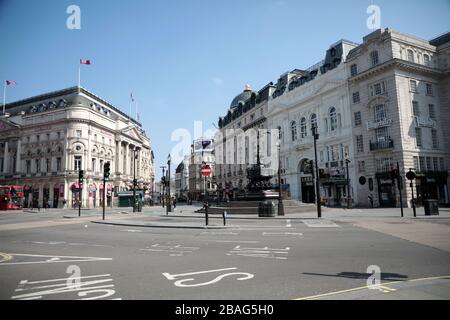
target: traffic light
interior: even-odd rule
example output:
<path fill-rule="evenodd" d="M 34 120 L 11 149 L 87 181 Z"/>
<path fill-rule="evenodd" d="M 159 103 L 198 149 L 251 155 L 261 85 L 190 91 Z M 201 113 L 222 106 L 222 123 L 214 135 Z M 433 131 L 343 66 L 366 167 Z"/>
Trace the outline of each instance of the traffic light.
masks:
<path fill-rule="evenodd" d="M 84 178 L 84 170 L 79 170 L 79 179 L 81 182 Z"/>
<path fill-rule="evenodd" d="M 399 177 L 399 173 L 397 169 L 392 169 L 391 172 L 391 179 L 393 179 L 393 180 L 398 178 Z"/>
<path fill-rule="evenodd" d="M 104 176 L 105 178 L 109 178 L 110 174 L 110 163 L 108 162 L 107 161 L 104 165 Z"/>

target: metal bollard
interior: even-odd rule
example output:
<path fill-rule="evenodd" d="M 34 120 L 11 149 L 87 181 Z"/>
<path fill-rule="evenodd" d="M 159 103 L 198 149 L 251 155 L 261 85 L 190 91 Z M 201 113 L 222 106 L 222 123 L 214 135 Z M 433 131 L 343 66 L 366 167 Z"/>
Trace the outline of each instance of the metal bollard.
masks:
<path fill-rule="evenodd" d="M 223 225 L 226 226 L 226 223 L 227 211 L 224 211 L 223 214 Z"/>

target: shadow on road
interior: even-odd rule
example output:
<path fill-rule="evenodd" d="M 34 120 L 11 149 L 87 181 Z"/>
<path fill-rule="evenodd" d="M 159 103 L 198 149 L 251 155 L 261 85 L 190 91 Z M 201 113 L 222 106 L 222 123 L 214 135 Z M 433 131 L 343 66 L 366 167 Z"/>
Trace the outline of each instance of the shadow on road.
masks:
<path fill-rule="evenodd" d="M 305 272 L 302 274 L 309 275 L 317 276 L 334 277 L 346 278 L 357 279 L 367 279 L 374 274 L 370 273 L 348 272 L 342 272 L 335 274 L 327 274 L 313 273 Z M 383 273 L 383 271 L 380 275 L 380 279 L 383 280 L 395 281 L 396 280 L 403 280 L 408 279 L 408 276 L 400 274 L 394 273 Z"/>

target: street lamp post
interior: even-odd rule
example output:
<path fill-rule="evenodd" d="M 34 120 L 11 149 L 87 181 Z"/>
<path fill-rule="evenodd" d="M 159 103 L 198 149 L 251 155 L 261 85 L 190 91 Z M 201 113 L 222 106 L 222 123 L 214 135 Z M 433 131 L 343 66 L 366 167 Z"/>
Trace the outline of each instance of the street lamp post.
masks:
<path fill-rule="evenodd" d="M 171 157 L 169 153 L 168 158 L 168 163 L 167 161 L 168 167 L 168 179 L 167 183 L 168 197 L 166 207 L 166 214 L 168 215 L 169 212 L 172 212 L 171 203 L 171 199 L 170 182 L 170 173 Z"/>
<path fill-rule="evenodd" d="M 135 149 L 132 151 L 134 152 L 133 161 L 133 212 L 136 212 L 136 188 L 137 184 L 136 175 L 136 161 L 138 156 L 136 153 L 137 150 Z"/>
<path fill-rule="evenodd" d="M 317 210 L 318 218 L 321 218 L 321 210 L 320 191 L 320 186 L 319 184 L 320 180 L 318 167 L 317 154 L 317 142 L 315 142 L 319 139 L 319 135 L 317 131 L 317 124 L 314 124 L 311 129 L 312 131 L 314 143 L 315 166 L 315 170 L 316 190 L 316 196 Z M 314 170 L 314 167 L 310 169 Z"/>
<path fill-rule="evenodd" d="M 164 205 L 165 201 L 165 183 L 166 185 L 165 176 L 165 166 L 161 166 L 160 168 L 162 169 L 162 175 L 161 179 L 162 193 L 160 187 L 161 199 L 160 197 L 161 201 L 162 207 L 163 208 L 166 206 Z"/>
<path fill-rule="evenodd" d="M 350 209 L 350 186 L 349 171 L 348 166 L 351 161 L 349 159 L 345 159 L 346 167 L 346 174 L 347 192 L 347 209 Z"/>
<path fill-rule="evenodd" d="M 282 196 L 281 177 L 281 126 L 279 126 L 278 129 L 278 177 L 279 192 L 278 211 L 278 216 L 283 216 L 285 215 L 284 210 L 284 208 Z"/>

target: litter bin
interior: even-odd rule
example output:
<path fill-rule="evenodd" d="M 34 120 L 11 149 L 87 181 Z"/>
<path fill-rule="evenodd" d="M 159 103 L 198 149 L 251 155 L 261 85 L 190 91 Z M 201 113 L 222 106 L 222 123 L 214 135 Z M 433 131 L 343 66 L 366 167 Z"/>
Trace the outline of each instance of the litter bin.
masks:
<path fill-rule="evenodd" d="M 275 217 L 277 214 L 277 207 L 273 201 L 270 201 L 266 200 L 259 203 L 258 213 L 259 217 Z"/>
<path fill-rule="evenodd" d="M 428 199 L 423 201 L 425 214 L 426 216 L 435 215 L 439 215 L 439 212 L 438 201 L 434 199 Z"/>

